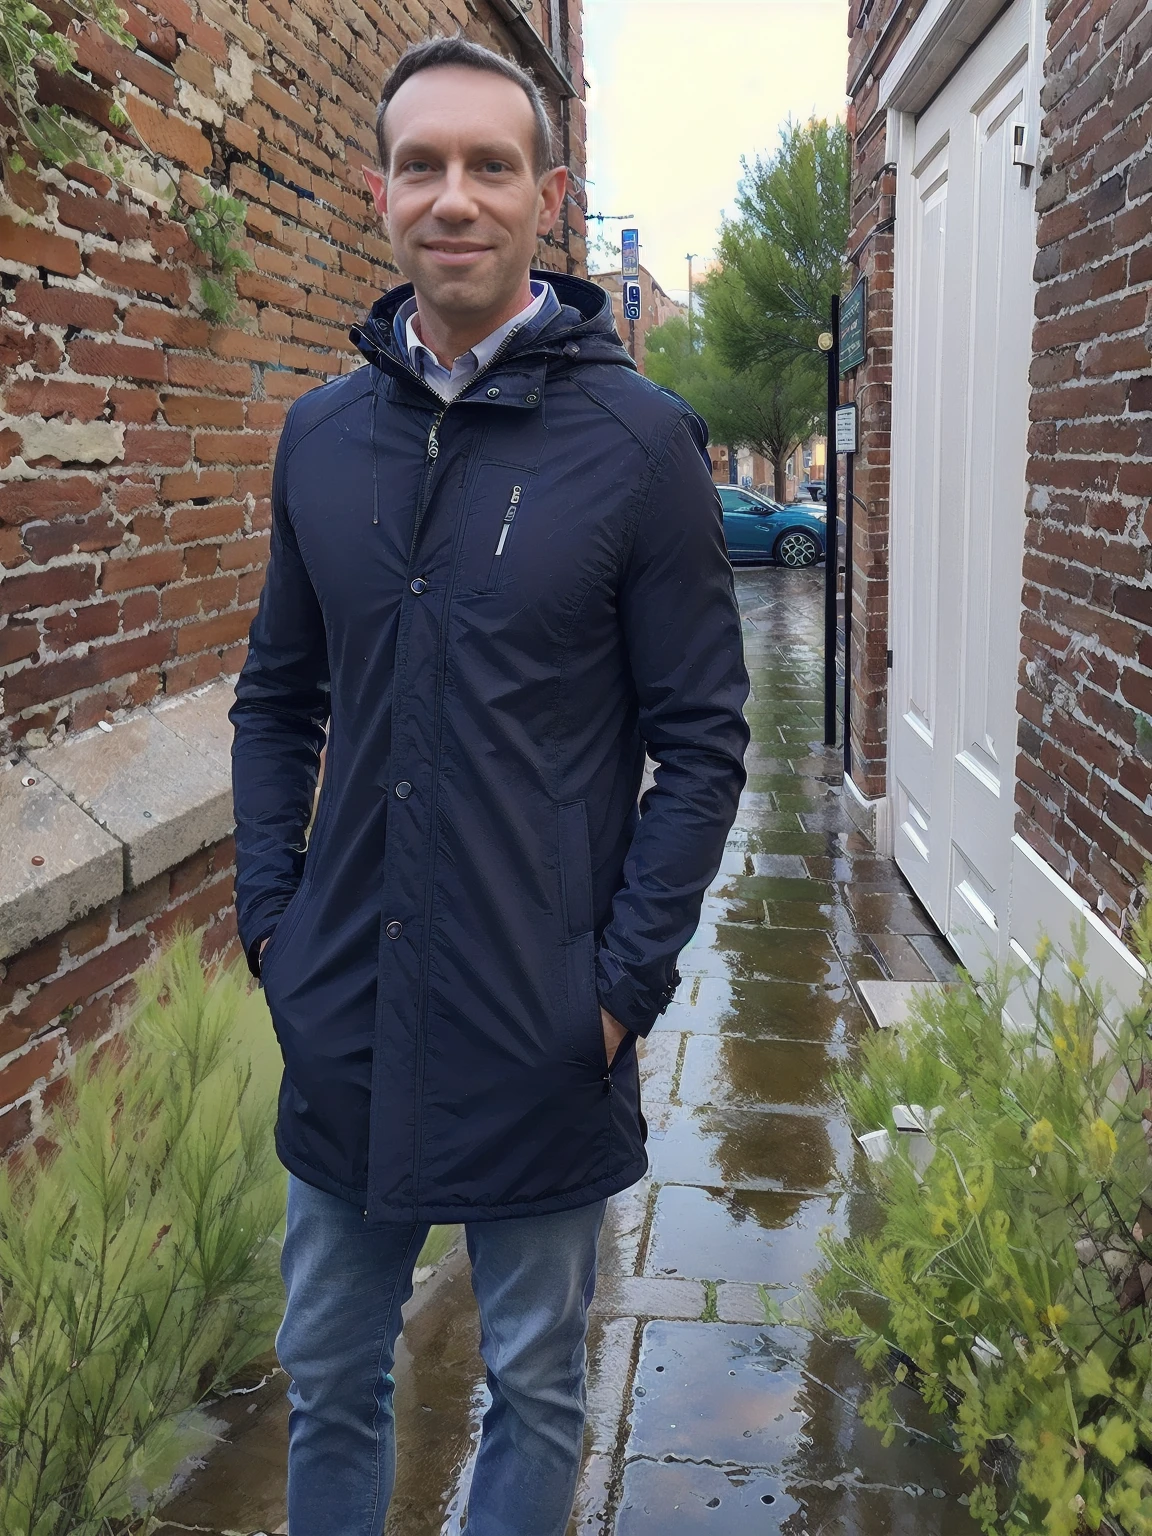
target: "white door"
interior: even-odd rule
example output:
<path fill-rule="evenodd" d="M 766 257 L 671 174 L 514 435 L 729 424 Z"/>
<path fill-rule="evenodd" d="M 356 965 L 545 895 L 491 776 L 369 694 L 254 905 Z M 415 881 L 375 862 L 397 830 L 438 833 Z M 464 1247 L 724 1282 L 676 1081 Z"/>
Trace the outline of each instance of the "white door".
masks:
<path fill-rule="evenodd" d="M 894 325 L 890 759 L 896 860 L 966 964 L 980 970 L 988 957 L 1006 958 L 1017 722 L 1016 704 L 1035 247 L 1034 187 L 1013 160 L 1014 129 L 1035 120 L 1034 95 L 1039 89 L 1029 0 L 1017 0 L 914 123 L 905 119 L 898 186 Z"/>

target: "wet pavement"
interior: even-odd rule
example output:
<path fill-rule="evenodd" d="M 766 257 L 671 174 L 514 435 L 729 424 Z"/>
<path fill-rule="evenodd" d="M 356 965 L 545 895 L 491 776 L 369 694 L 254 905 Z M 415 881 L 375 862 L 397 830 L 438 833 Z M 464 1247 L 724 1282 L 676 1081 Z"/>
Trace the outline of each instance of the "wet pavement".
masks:
<path fill-rule="evenodd" d="M 898 1403 L 904 1424 L 889 1448 L 855 1414 L 867 1388 L 849 1349 L 792 1329 L 766 1326 L 761 1288 L 785 1302 L 813 1267 L 822 1229 L 865 1231 L 875 1215 L 849 1128 L 829 1082 L 869 1025 L 857 991 L 862 981 L 948 979 L 952 958 L 889 860 L 878 858 L 841 809 L 839 753 L 822 747 L 822 572 L 765 569 L 737 573 L 753 692 L 747 711 L 753 734 L 748 786 L 697 935 L 681 958 L 681 992 L 641 1050 L 652 1171 L 609 1205 L 591 1334 L 587 1456 L 570 1536 L 694 1536 L 698 1532 L 802 1536 L 970 1536 L 957 1461 L 939 1442 L 910 1391 Z M 398 1480 L 387 1536 L 448 1536 L 463 1529 L 469 1469 L 485 1401 L 466 1259 L 458 1249 L 420 1288 L 409 1310 L 397 1368 Z M 224 1405 L 221 1446 L 168 1509 L 164 1534 L 282 1531 L 285 1430 L 282 1377 Z"/>

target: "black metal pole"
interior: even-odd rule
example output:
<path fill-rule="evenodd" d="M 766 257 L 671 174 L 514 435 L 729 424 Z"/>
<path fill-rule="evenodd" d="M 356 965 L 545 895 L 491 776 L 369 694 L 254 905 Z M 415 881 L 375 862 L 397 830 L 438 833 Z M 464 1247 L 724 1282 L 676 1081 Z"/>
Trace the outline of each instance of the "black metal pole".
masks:
<path fill-rule="evenodd" d="M 837 654 L 838 520 L 838 460 L 836 452 L 836 413 L 839 403 L 839 295 L 833 295 L 831 303 L 830 328 L 833 343 L 827 354 L 828 372 L 827 396 L 826 505 L 825 599 L 824 738 L 825 745 L 835 745 L 837 732 L 837 690 L 836 667 Z"/>
<path fill-rule="evenodd" d="M 855 497 L 854 492 L 854 454 L 849 454 L 846 459 L 844 615 L 844 682 L 843 705 L 843 760 L 845 773 L 850 775 L 852 768 L 851 717 L 852 675 L 851 669 L 852 645 L 853 539 Z"/>

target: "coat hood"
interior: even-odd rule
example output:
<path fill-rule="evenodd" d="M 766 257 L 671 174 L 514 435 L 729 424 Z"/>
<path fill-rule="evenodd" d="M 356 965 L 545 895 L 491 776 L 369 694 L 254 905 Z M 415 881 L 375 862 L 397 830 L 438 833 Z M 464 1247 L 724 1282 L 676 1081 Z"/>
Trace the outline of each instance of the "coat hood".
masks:
<path fill-rule="evenodd" d="M 562 308 L 546 325 L 512 341 L 506 356 L 521 361 L 530 356 L 570 362 L 619 364 L 635 372 L 636 366 L 616 332 L 609 293 L 594 284 L 575 277 L 534 269 L 531 278 L 551 284 Z M 410 366 L 397 344 L 394 331 L 395 314 L 414 294 L 413 286 L 407 282 L 386 292 L 373 306 L 365 321 L 350 328 L 349 337 L 369 363 L 390 373 L 412 374 Z"/>

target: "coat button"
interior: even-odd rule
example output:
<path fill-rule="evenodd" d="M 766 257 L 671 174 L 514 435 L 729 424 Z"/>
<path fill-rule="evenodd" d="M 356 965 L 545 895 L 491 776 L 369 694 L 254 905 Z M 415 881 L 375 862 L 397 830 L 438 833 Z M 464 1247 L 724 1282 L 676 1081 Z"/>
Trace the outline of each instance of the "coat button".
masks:
<path fill-rule="evenodd" d="M 395 793 L 397 797 L 403 800 L 408 798 L 412 792 L 412 785 L 406 781 L 401 781 L 395 787 Z"/>
<path fill-rule="evenodd" d="M 489 399 L 496 399 L 500 396 L 501 390 L 497 387 L 493 387 L 488 389 L 487 394 Z"/>
<path fill-rule="evenodd" d="M 533 392 L 525 396 L 526 403 L 531 404 L 537 403 L 539 399 L 539 393 Z"/>
<path fill-rule="evenodd" d="M 403 931 L 403 925 L 398 921 L 393 920 L 387 924 L 385 930 L 386 934 L 390 939 L 395 940 L 399 938 Z"/>
<path fill-rule="evenodd" d="M 427 582 L 422 578 L 417 577 L 410 582 L 410 589 L 414 594 L 419 595 L 423 594 L 427 588 Z"/>

